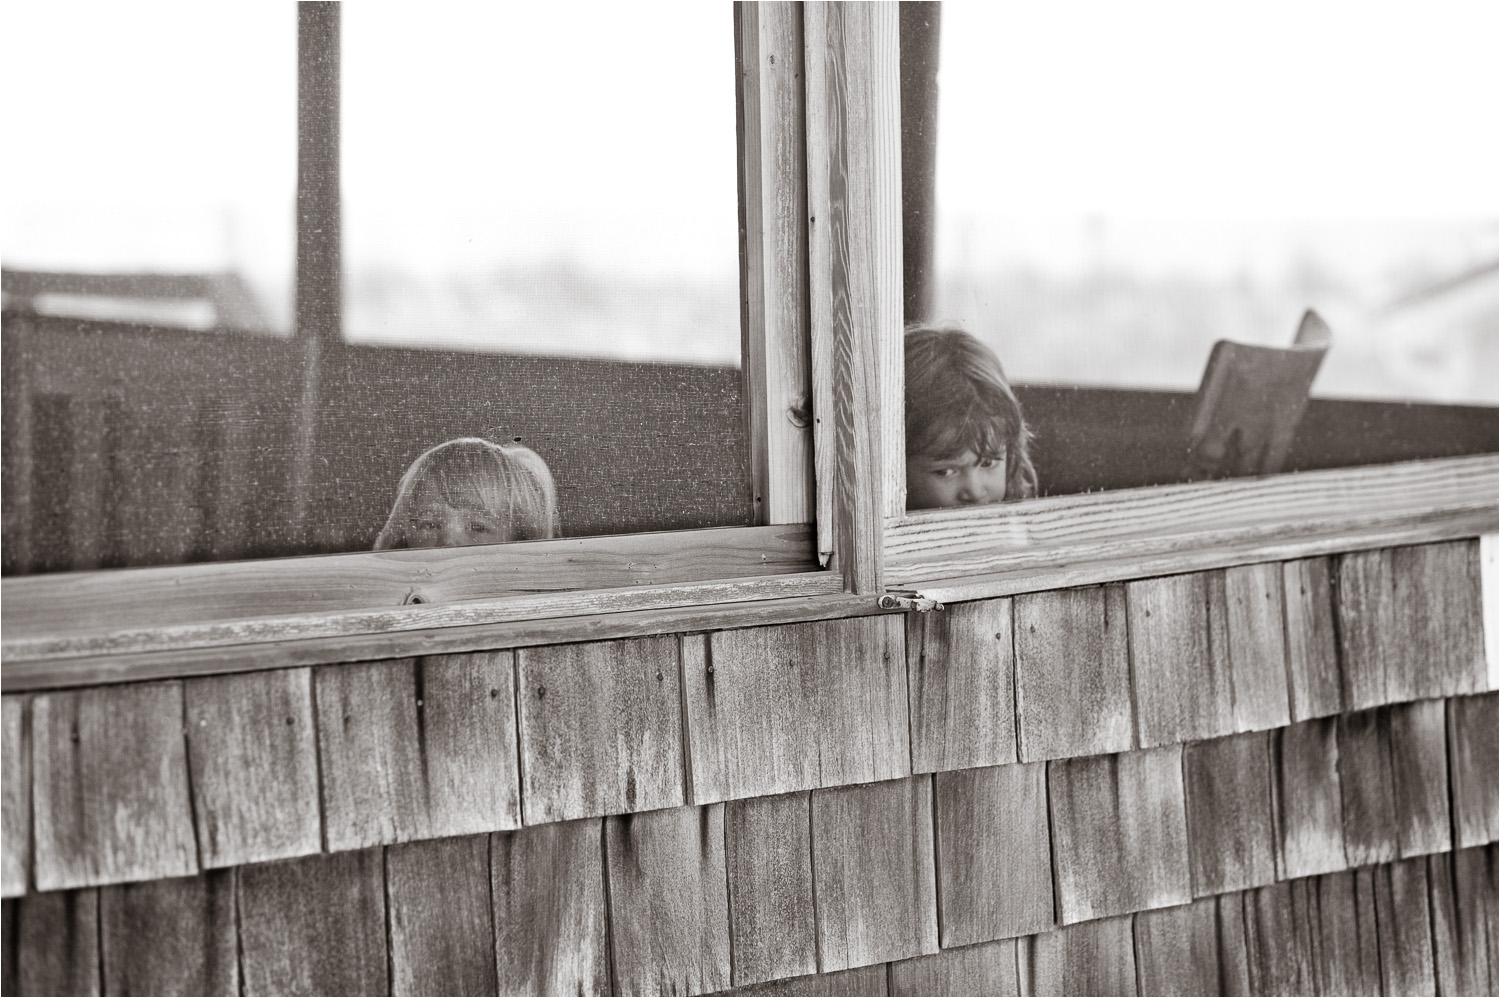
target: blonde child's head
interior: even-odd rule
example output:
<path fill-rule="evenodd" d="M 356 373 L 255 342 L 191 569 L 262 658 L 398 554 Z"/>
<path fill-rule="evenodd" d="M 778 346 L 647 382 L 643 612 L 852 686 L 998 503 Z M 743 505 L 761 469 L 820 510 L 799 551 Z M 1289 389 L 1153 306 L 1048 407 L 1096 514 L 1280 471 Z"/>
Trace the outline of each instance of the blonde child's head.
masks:
<path fill-rule="evenodd" d="M 481 438 L 460 438 L 437 445 L 418 457 L 402 477 L 392 511 L 376 542 L 375 549 L 457 546 L 550 538 L 560 534 L 555 486 L 547 465 L 537 453 L 519 444 L 497 444 Z"/>
<path fill-rule="evenodd" d="M 1036 495 L 1037 479 L 1029 454 L 1030 434 L 1016 397 L 995 354 L 966 331 L 954 326 L 911 326 L 905 335 L 907 506 L 914 509 L 987 503 Z"/>

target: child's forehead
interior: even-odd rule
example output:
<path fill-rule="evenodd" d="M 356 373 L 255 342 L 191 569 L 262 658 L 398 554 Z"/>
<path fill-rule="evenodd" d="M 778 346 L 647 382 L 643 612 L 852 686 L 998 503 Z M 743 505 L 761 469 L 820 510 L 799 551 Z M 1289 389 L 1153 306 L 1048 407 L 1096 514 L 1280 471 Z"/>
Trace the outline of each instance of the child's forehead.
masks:
<path fill-rule="evenodd" d="M 913 455 L 913 459 L 935 466 L 955 466 L 960 467 L 979 463 L 983 459 L 970 448 L 956 454 L 944 455 L 938 455 L 923 453 Z M 1001 453 L 997 459 L 1004 457 L 1003 447 Z"/>

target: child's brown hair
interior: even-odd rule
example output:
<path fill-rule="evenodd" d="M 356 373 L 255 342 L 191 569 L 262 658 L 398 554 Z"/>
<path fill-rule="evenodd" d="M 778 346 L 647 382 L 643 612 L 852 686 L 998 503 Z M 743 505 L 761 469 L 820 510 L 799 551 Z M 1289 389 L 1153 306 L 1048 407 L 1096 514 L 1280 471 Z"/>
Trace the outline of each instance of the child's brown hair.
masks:
<path fill-rule="evenodd" d="M 966 331 L 953 325 L 911 325 L 905 335 L 906 454 L 946 459 L 971 451 L 979 460 L 1007 460 L 1007 499 L 1036 496 L 1037 477 L 1028 452 L 1032 435 L 1023 418 L 1021 407 L 995 353 Z"/>
<path fill-rule="evenodd" d="M 451 440 L 430 448 L 414 461 L 402 477 L 393 508 L 374 546 L 376 551 L 409 546 L 409 530 L 419 486 L 426 484 L 440 501 L 452 507 L 469 506 L 482 509 L 513 528 L 516 540 L 547 539 L 561 534 L 554 481 L 544 460 L 531 449 L 516 443 L 500 445 L 486 439 L 470 437 Z"/>

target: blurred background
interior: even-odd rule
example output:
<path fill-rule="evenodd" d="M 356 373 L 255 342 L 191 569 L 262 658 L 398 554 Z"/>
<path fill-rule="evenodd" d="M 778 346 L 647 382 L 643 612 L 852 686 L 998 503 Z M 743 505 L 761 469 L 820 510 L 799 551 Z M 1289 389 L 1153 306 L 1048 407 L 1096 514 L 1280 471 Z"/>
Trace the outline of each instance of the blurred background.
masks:
<path fill-rule="evenodd" d="M 1333 345 L 1314 386 L 1315 395 L 1495 404 L 1497 395 L 1497 262 L 1500 247 L 1500 66 L 1492 56 L 1500 12 L 1492 3 L 1438 3 L 1429 5 L 1104 3 L 997 4 L 952 0 L 942 4 L 936 195 L 937 314 L 963 322 L 993 345 L 1016 381 L 1195 389 L 1215 339 L 1288 346 L 1303 308 L 1316 307 L 1333 329 Z"/>

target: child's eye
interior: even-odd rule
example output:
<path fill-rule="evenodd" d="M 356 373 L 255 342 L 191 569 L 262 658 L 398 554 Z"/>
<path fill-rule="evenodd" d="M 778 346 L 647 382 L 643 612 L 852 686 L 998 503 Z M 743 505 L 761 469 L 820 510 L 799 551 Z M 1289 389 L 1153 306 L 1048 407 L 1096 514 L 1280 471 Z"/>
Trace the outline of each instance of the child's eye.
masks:
<path fill-rule="evenodd" d="M 932 470 L 932 475 L 940 479 L 954 477 L 958 472 L 956 468 L 941 468 Z"/>
<path fill-rule="evenodd" d="M 1003 459 L 987 458 L 979 461 L 978 464 L 979 467 L 985 469 L 996 467 L 1003 463 Z"/>
<path fill-rule="evenodd" d="M 489 523 L 482 521 L 475 521 L 470 523 L 469 527 L 470 533 L 489 533 L 493 532 L 493 528 Z"/>
<path fill-rule="evenodd" d="M 412 528 L 417 531 L 426 532 L 432 532 L 440 529 L 440 524 L 432 520 L 417 520 L 412 522 Z"/>

